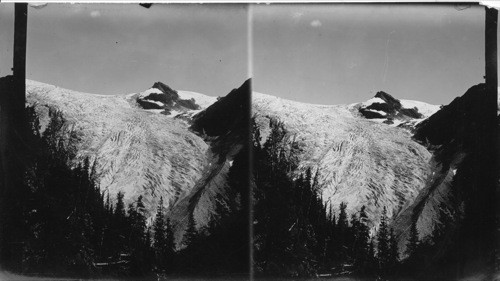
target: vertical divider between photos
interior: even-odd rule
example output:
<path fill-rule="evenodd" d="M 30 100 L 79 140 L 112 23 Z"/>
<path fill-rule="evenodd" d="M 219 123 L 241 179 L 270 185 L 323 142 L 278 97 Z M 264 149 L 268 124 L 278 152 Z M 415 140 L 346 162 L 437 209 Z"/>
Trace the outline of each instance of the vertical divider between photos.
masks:
<path fill-rule="evenodd" d="M 497 99 L 498 91 L 498 71 L 497 67 L 498 59 L 497 47 L 498 13 L 498 9 L 485 7 L 485 71 L 486 93 L 484 100 L 483 114 L 487 115 L 483 119 L 488 123 L 483 125 L 484 130 L 481 142 L 482 148 L 480 148 L 481 162 L 477 165 L 482 165 L 481 170 L 485 172 L 480 177 L 479 190 L 482 194 L 481 198 L 485 200 L 478 204 L 485 204 L 482 209 L 485 211 L 485 221 L 489 226 L 486 239 L 483 241 L 486 252 L 488 245 L 495 245 L 497 250 L 500 245 L 500 238 L 498 234 L 496 221 L 500 213 L 500 209 L 498 204 L 500 197 L 498 174 L 498 125 L 497 109 L 498 105 Z M 495 254 L 487 258 L 494 266 L 497 261 L 498 257 L 497 251 L 493 251 Z"/>
<path fill-rule="evenodd" d="M 492 239 L 484 243 L 487 244 L 491 241 L 496 248 L 492 263 L 497 267 L 492 272 L 497 272 L 500 267 L 498 249 L 500 249 L 500 235 L 497 229 L 498 225 L 497 221 L 500 217 L 500 184 L 498 176 L 499 167 L 498 162 L 500 158 L 499 143 L 500 139 L 500 135 L 498 131 L 498 119 L 497 115 L 498 109 L 498 51 L 497 47 L 498 15 L 498 9 L 485 7 L 485 69 L 486 91 L 484 114 L 487 114 L 488 124 L 485 124 L 484 141 L 484 154 L 485 160 L 489 158 L 489 163 L 483 163 L 487 181 L 484 197 L 486 200 L 487 208 L 491 207 L 491 211 L 487 220 L 491 227 L 494 237 L 487 237 Z"/>
<path fill-rule="evenodd" d="M 249 94 L 249 105 L 247 127 L 248 129 L 247 134 L 248 138 L 247 142 L 248 148 L 248 165 L 249 169 L 248 174 L 248 190 L 249 202 L 248 227 L 249 255 L 248 259 L 249 265 L 249 280 L 254 280 L 254 265 L 253 260 L 254 256 L 253 252 L 254 248 L 253 215 L 253 187 L 252 183 L 253 179 L 253 158 L 252 125 L 251 121 L 253 112 L 252 107 L 253 103 L 252 99 L 253 80 L 253 7 L 252 4 L 248 3 L 247 8 L 247 77 L 250 77 Z"/>

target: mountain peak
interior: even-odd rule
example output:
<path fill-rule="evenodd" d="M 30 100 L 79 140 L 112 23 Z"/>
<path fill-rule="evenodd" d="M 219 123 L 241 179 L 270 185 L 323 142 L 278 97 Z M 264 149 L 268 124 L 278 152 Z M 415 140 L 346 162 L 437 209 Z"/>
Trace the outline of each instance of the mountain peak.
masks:
<path fill-rule="evenodd" d="M 230 93 L 220 99 L 205 110 L 194 116 L 194 121 L 191 128 L 195 131 L 204 132 L 209 136 L 222 135 L 226 132 L 237 130 L 244 130 L 248 127 L 249 117 L 251 113 L 251 80 L 247 79 L 241 86 L 230 91 Z"/>
<path fill-rule="evenodd" d="M 196 111 L 201 109 L 200 105 L 197 104 L 192 94 L 183 95 L 179 92 L 171 88 L 167 85 L 161 82 L 155 82 L 151 88 L 139 94 L 135 101 L 144 109 L 149 110 L 158 110 L 165 115 L 177 116 L 190 111 Z"/>
<path fill-rule="evenodd" d="M 422 143 L 428 142 L 434 145 L 442 145 L 447 143 L 456 142 L 457 139 L 462 140 L 467 148 L 474 147 L 481 132 L 486 130 L 483 126 L 488 123 L 488 116 L 485 112 L 484 105 L 484 97 L 486 90 L 485 84 L 481 83 L 468 89 L 465 94 L 460 97 L 455 98 L 451 103 L 445 106 L 435 114 L 417 126 L 417 130 L 415 134 L 415 139 Z"/>
<path fill-rule="evenodd" d="M 178 96 L 178 92 L 167 85 L 161 82 L 155 82 L 152 87 L 153 88 L 155 88 L 161 91 L 165 94 L 169 95 Z"/>
<path fill-rule="evenodd" d="M 440 107 L 421 102 L 409 100 L 400 100 L 383 91 L 379 91 L 373 98 L 361 104 L 358 110 L 361 115 L 368 119 L 374 119 L 390 125 L 407 127 L 412 129 L 414 125 L 424 118 L 428 117 L 437 111 Z"/>
<path fill-rule="evenodd" d="M 379 98 L 386 102 L 387 104 L 391 105 L 392 108 L 397 109 L 395 110 L 402 108 L 401 103 L 400 101 L 389 94 L 383 91 L 380 91 L 376 93 L 375 98 Z"/>

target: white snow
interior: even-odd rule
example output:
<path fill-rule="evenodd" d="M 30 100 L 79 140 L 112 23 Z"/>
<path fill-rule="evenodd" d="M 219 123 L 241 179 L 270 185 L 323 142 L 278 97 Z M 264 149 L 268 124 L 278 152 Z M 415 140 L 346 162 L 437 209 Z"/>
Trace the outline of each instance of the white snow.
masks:
<path fill-rule="evenodd" d="M 418 119 L 418 120 L 414 122 L 413 126 L 416 126 L 425 120 L 427 119 L 425 118 L 421 119 Z"/>
<path fill-rule="evenodd" d="M 396 127 L 405 122 L 401 120 L 396 120 L 398 119 L 394 120 L 393 119 L 393 124 L 390 124 L 391 126 Z"/>
<path fill-rule="evenodd" d="M 163 109 L 147 109 L 144 111 L 151 112 L 157 114 L 159 114 L 163 112 L 165 110 Z"/>
<path fill-rule="evenodd" d="M 164 103 L 157 101 L 146 99 L 141 99 L 142 102 L 146 102 L 158 105 L 158 106 L 163 107 L 165 106 Z"/>
<path fill-rule="evenodd" d="M 374 118 L 372 119 L 367 119 L 367 120 L 378 123 L 382 124 L 386 124 L 384 123 L 387 119 L 378 118 Z"/>
<path fill-rule="evenodd" d="M 140 93 L 139 96 L 140 98 L 144 98 L 150 95 L 151 94 L 162 94 L 164 93 L 160 90 L 156 88 L 151 88 L 145 91 Z"/>
<path fill-rule="evenodd" d="M 371 109 L 367 109 L 365 110 L 369 111 L 380 114 L 380 115 L 385 116 L 387 115 L 387 113 L 382 111 Z"/>
<path fill-rule="evenodd" d="M 377 97 L 373 97 L 375 98 L 372 98 L 362 103 L 362 106 L 366 107 L 374 103 L 380 103 L 382 104 L 386 102 L 382 99 Z"/>
<path fill-rule="evenodd" d="M 174 110 L 173 110 L 169 113 L 171 114 L 166 116 L 175 117 L 185 112 Z"/>
<path fill-rule="evenodd" d="M 440 105 L 434 105 L 418 101 L 408 100 L 400 100 L 401 104 L 403 108 L 411 109 L 416 107 L 418 110 L 418 112 L 425 116 L 423 118 L 427 118 L 435 113 L 440 109 Z"/>
<path fill-rule="evenodd" d="M 194 99 L 196 104 L 197 104 L 203 109 L 207 108 L 208 107 L 217 101 L 217 97 L 208 96 L 206 95 L 194 92 L 186 91 L 178 91 L 179 97 L 184 100 Z"/>
<path fill-rule="evenodd" d="M 185 100 L 189 100 L 194 99 L 195 103 L 201 107 L 197 110 L 189 110 L 189 114 L 192 116 L 207 108 L 211 105 L 217 101 L 217 97 L 208 96 L 200 93 L 189 91 L 178 91 L 179 98 Z M 163 94 L 160 90 L 155 88 L 151 88 L 147 90 L 138 94 L 134 93 L 126 95 L 126 98 L 129 99 L 133 98 L 136 96 L 143 101 L 157 104 L 158 105 L 164 107 L 165 105 L 160 102 L 147 99 L 148 96 L 153 93 L 158 94 Z M 172 117 L 178 116 L 176 115 L 169 115 Z M 179 112 L 180 115 L 183 112 Z"/>

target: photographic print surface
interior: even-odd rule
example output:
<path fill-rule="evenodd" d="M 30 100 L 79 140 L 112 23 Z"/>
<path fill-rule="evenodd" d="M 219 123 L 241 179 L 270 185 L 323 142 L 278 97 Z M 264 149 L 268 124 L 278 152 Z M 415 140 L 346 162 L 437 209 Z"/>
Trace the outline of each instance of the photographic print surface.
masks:
<path fill-rule="evenodd" d="M 472 3 L 424 4 L 76 4 L 56 3 L 40 4 L 0 4 L 0 280 L 62 280 L 69 278 L 100 280 L 291 280 L 315 278 L 338 280 L 494 280 L 497 260 L 495 237 L 495 188 L 498 184 L 497 11 Z"/>

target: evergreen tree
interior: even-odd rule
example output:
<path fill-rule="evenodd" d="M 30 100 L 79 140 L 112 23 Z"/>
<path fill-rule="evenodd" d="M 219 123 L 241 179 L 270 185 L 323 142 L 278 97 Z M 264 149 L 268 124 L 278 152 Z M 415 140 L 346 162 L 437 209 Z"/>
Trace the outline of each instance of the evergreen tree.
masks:
<path fill-rule="evenodd" d="M 115 211 L 115 215 L 118 221 L 119 220 L 123 220 L 125 217 L 125 208 L 123 198 L 124 200 L 124 195 L 122 192 L 118 192 L 117 194 Z"/>
<path fill-rule="evenodd" d="M 156 214 L 153 226 L 154 235 L 153 236 L 153 247 L 155 254 L 156 261 L 156 265 L 158 269 L 164 270 L 166 265 L 166 258 L 167 253 L 166 248 L 166 228 L 164 219 L 164 215 L 163 198 L 161 197 L 158 205 Z"/>
<path fill-rule="evenodd" d="M 339 215 L 336 227 L 337 235 L 336 237 L 337 241 L 337 246 L 338 248 L 336 250 L 338 254 L 338 258 L 343 261 L 347 260 L 348 229 L 347 213 L 346 212 L 347 204 L 343 202 L 340 203 L 340 208 Z"/>
<path fill-rule="evenodd" d="M 26 169 L 23 173 L 23 185 L 18 188 L 28 191 L 15 204 L 22 204 L 18 218 L 26 228 L 23 232 L 15 226 L 19 239 L 10 241 L 22 241 L 23 248 L 17 250 L 21 258 L 23 273 L 59 274 L 70 275 L 77 277 L 89 277 L 96 269 L 96 263 L 103 270 L 120 271 L 106 266 L 116 261 L 122 251 L 130 251 L 125 244 L 120 245 L 116 242 L 134 231 L 131 221 L 137 221 L 137 211 L 130 207 L 130 216 L 125 215 L 123 195 L 119 196 L 118 212 L 113 213 L 108 193 L 106 200 L 95 180 L 95 163 L 86 158 L 82 160 L 76 159 L 75 141 L 78 137 L 64 119 L 61 112 L 49 109 L 50 120 L 43 134 L 39 132 L 39 122 L 35 119 L 32 124 L 30 136 L 25 140 L 30 144 L 24 159 Z M 117 214 L 122 219 L 121 226 L 115 223 Z M 37 118 L 33 111 L 32 118 Z"/>
<path fill-rule="evenodd" d="M 370 238 L 369 245 L 368 256 L 367 267 L 365 270 L 365 272 L 369 273 L 374 274 L 377 272 L 378 272 L 379 264 L 378 260 L 376 256 L 374 243 L 373 238 Z"/>
<path fill-rule="evenodd" d="M 346 231 L 348 227 L 347 214 L 346 212 L 347 204 L 343 202 L 340 203 L 339 212 L 339 216 L 337 224 L 337 227 L 339 230 Z"/>
<path fill-rule="evenodd" d="M 419 236 L 416 224 L 416 220 L 415 219 L 412 223 L 410 230 L 409 238 L 406 247 L 407 245 L 406 253 L 410 258 L 417 252 L 419 245 Z"/>
<path fill-rule="evenodd" d="M 192 213 L 191 211 L 188 216 L 188 220 L 186 229 L 183 238 L 183 244 L 187 246 L 194 244 L 196 241 L 197 235 L 198 233 L 196 229 L 196 225 L 194 217 L 194 209 Z"/>
<path fill-rule="evenodd" d="M 302 276 L 311 276 L 322 270 L 329 271 L 333 267 L 340 268 L 353 262 L 367 265 L 369 252 L 367 219 L 364 207 L 359 216 L 352 216 L 351 226 L 349 226 L 346 203 L 341 202 L 338 217 L 333 213 L 331 203 L 329 212 L 323 201 L 318 184 L 318 171 L 313 177 L 312 168 L 306 168 L 303 173 L 293 177 L 294 173 L 298 171 L 298 161 L 297 156 L 301 149 L 300 145 L 289 134 L 281 121 L 270 119 L 270 132 L 263 146 L 260 146 L 260 134 L 254 125 L 254 144 L 253 179 L 256 185 L 253 190 L 254 214 L 253 218 L 254 226 L 254 267 L 258 273 L 269 275 Z"/>
<path fill-rule="evenodd" d="M 129 232 L 129 248 L 133 251 L 146 247 L 147 244 L 145 240 L 146 225 L 146 221 L 145 212 L 146 212 L 144 204 L 142 201 L 142 196 L 139 196 L 135 204 L 129 204 L 128 210 Z"/>
<path fill-rule="evenodd" d="M 167 218 L 165 224 L 165 242 L 164 247 L 165 265 L 166 271 L 171 273 L 175 271 L 176 269 L 176 260 L 175 243 L 175 239 L 173 231 L 173 228 L 170 222 L 170 219 Z"/>
<path fill-rule="evenodd" d="M 323 225 L 320 221 L 319 210 L 324 207 L 318 205 L 318 195 L 311 183 L 311 176 L 307 176 L 309 180 L 305 179 L 305 174 L 293 181 L 290 173 L 297 168 L 296 151 L 300 149 L 290 138 L 282 122 L 271 119 L 270 124 L 271 131 L 267 138 L 265 143 L 258 155 L 254 154 L 254 163 L 253 174 L 256 186 L 253 190 L 254 194 L 254 224 L 255 266 L 258 271 L 268 274 L 290 275 L 296 276 L 313 274 L 324 250 L 320 245 L 324 244 Z"/>
<path fill-rule="evenodd" d="M 151 254 L 149 250 L 150 246 L 148 239 L 146 236 L 146 226 L 145 207 L 142 201 L 142 196 L 139 196 L 135 204 L 130 204 L 128 210 L 128 218 L 130 231 L 129 232 L 129 244 L 128 246 L 131 254 L 130 275 L 137 276 L 143 275 L 151 270 Z"/>
<path fill-rule="evenodd" d="M 152 244 L 151 229 L 151 227 L 147 227 L 145 235 L 145 244 L 149 246 L 153 245 Z"/>
<path fill-rule="evenodd" d="M 390 259 L 389 240 L 389 236 L 387 220 L 387 211 L 385 206 L 382 213 L 382 214 L 377 237 L 377 256 L 380 268 L 382 272 L 385 272 L 389 264 Z"/>
<path fill-rule="evenodd" d="M 395 267 L 399 262 L 399 252 L 398 248 L 397 239 L 394 233 L 394 232 L 393 228 L 391 228 L 389 238 L 389 266 L 391 267 Z"/>
<path fill-rule="evenodd" d="M 366 207 L 363 205 L 361 208 L 357 225 L 355 233 L 355 243 L 353 247 L 355 263 L 356 268 L 363 273 L 367 270 L 370 259 L 369 252 L 370 244 L 369 229 L 367 225 L 367 220 Z"/>
<path fill-rule="evenodd" d="M 107 192 L 105 206 L 106 211 L 110 212 L 108 213 L 113 213 L 113 208 L 111 203 L 110 202 L 109 192 Z"/>
<path fill-rule="evenodd" d="M 145 206 L 143 202 L 143 197 L 141 194 L 136 201 L 135 213 L 136 217 L 134 221 L 135 227 L 136 230 L 141 241 L 144 241 L 144 235 L 146 228 L 146 211 L 147 213 Z"/>
<path fill-rule="evenodd" d="M 124 195 L 122 192 L 118 192 L 116 196 L 116 202 L 114 212 L 114 218 L 112 221 L 112 227 L 113 235 L 112 233 L 114 247 L 113 252 L 118 255 L 126 249 L 128 248 L 126 236 L 128 235 L 129 227 L 128 228 L 129 222 L 126 216 L 125 209 L 124 200 Z"/>

